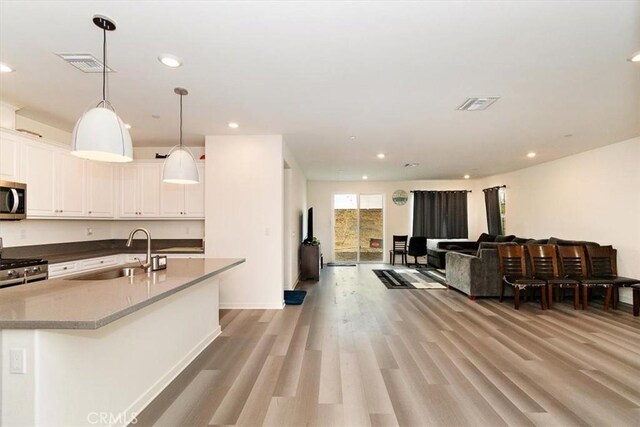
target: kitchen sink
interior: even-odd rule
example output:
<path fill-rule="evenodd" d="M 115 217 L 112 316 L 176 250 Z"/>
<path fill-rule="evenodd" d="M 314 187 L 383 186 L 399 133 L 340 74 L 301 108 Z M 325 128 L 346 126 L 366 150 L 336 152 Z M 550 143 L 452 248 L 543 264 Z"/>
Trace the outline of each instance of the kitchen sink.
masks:
<path fill-rule="evenodd" d="M 94 272 L 89 273 L 73 277 L 67 280 L 107 280 L 114 279 L 122 277 L 132 277 L 132 276 L 144 273 L 144 270 L 140 268 L 123 267 L 117 267 L 119 268 L 104 271 Z"/>

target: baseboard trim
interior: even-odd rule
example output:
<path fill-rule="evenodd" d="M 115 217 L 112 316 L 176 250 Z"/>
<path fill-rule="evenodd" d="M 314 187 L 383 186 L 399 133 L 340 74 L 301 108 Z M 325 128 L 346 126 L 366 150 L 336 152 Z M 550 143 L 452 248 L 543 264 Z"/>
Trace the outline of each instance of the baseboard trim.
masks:
<path fill-rule="evenodd" d="M 133 403 L 124 411 L 125 414 L 133 416 L 140 413 L 192 362 L 210 344 L 221 334 L 221 328 L 219 325 L 213 332 L 208 335 L 201 341 L 197 345 L 193 347 L 189 353 L 179 361 L 161 378 L 148 389 Z M 132 423 L 133 419 L 129 419 L 126 424 Z"/>
<path fill-rule="evenodd" d="M 281 305 L 275 304 L 264 304 L 258 303 L 254 304 L 238 303 L 220 303 L 219 306 L 220 309 L 284 309 L 284 300 Z"/>

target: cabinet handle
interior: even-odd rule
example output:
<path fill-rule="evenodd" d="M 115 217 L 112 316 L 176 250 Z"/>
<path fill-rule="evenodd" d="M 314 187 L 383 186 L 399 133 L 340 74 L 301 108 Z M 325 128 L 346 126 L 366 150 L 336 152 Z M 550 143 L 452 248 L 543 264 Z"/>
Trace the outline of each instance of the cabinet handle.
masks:
<path fill-rule="evenodd" d="M 92 211 L 88 211 L 89 214 L 92 214 Z"/>
<path fill-rule="evenodd" d="M 66 266 L 62 268 L 64 269 L 62 270 L 66 270 L 69 268 Z"/>

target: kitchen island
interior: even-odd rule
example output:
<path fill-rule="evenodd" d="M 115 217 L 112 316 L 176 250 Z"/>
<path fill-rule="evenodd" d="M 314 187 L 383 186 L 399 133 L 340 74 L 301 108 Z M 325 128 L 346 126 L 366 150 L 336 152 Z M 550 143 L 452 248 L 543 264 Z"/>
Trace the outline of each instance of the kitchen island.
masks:
<path fill-rule="evenodd" d="M 34 283 L 0 290 L 0 319 L 2 358 L 1 425 L 84 425 L 99 424 L 124 425 L 135 420 L 135 416 L 220 333 L 218 291 L 220 281 L 233 272 L 226 272 L 242 263 L 244 259 L 206 259 L 171 259 L 166 270 L 104 280 L 85 280 L 82 273 L 79 280 L 74 276 Z"/>

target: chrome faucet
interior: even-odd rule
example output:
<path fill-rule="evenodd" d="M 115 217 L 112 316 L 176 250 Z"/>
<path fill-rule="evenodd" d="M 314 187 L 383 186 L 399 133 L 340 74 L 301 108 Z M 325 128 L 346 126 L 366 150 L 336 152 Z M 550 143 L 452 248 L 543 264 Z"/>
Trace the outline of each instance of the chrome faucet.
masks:
<path fill-rule="evenodd" d="M 147 238 L 147 243 L 146 262 L 142 263 L 138 258 L 136 258 L 140 264 L 140 267 L 144 269 L 146 273 L 150 273 L 152 271 L 151 254 L 151 239 L 150 234 L 148 230 L 144 228 L 135 228 L 130 234 L 126 244 L 127 248 L 131 246 L 134 235 L 139 231 L 143 232 Z"/>

